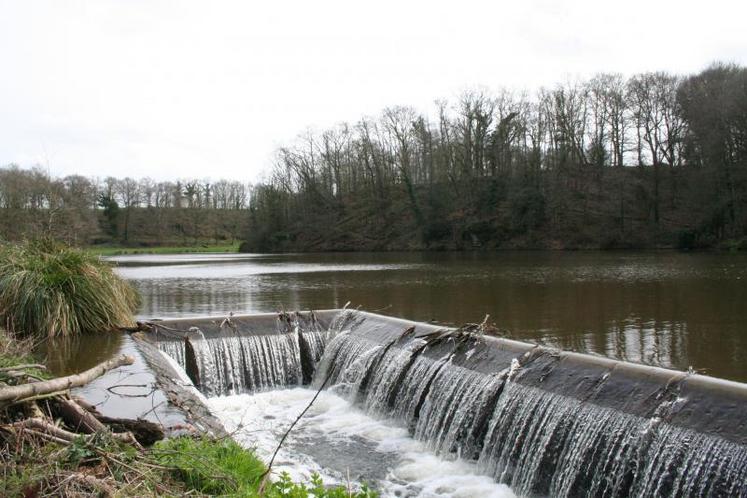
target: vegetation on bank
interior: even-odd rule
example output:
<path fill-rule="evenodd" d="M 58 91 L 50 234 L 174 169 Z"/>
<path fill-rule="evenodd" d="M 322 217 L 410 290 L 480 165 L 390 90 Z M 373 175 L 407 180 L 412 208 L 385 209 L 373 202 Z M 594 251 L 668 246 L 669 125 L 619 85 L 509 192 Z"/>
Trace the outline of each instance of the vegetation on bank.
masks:
<path fill-rule="evenodd" d="M 133 358 L 122 355 L 72 377 L 51 378 L 43 364 L 39 364 L 32 354 L 36 341 L 48 340 L 56 336 L 98 331 L 129 323 L 137 302 L 136 291 L 113 273 L 110 266 L 92 253 L 47 240 L 40 240 L 17 245 L 0 245 L 0 318 L 10 326 L 11 333 L 0 327 L 0 467 L 4 470 L 0 485 L 0 496 L 135 496 L 139 497 L 172 496 L 208 496 L 286 498 L 374 498 L 376 494 L 365 487 L 356 491 L 344 486 L 325 486 L 317 475 L 307 483 L 294 482 L 286 475 L 271 481 L 266 465 L 252 452 L 244 449 L 230 439 L 216 439 L 204 433 L 165 439 L 166 428 L 152 422 L 105 417 L 84 400 L 72 395 L 69 388 L 84 385 L 112 368 L 133 363 Z"/>
<path fill-rule="evenodd" d="M 17 165 L 0 166 L 0 240 L 14 241 L 41 236 L 50 236 L 73 245 L 121 245 L 129 247 L 194 246 L 203 244 L 222 245 L 244 238 L 247 219 L 248 185 L 233 181 L 178 180 L 157 182 L 148 178 L 88 178 L 78 175 L 72 175 L 61 178 L 51 177 L 44 168 L 23 169 Z"/>
<path fill-rule="evenodd" d="M 4 324 L 11 333 L 49 338 L 107 331 L 117 326 L 130 326 L 139 301 L 137 293 L 133 287 L 114 273 L 109 263 L 88 252 L 46 239 L 16 244 L 0 245 L 0 323 Z"/>
<path fill-rule="evenodd" d="M 239 251 L 239 243 L 232 243 L 230 244 L 205 244 L 182 246 L 162 246 L 140 247 L 112 246 L 88 246 L 84 249 L 90 253 L 101 256 L 133 255 L 142 254 L 174 254 L 197 253 L 234 253 Z"/>
<path fill-rule="evenodd" d="M 104 244 L 137 247 L 221 245 L 233 240 L 245 240 L 244 251 L 407 250 L 516 249 L 743 248 L 747 230 L 747 67 L 717 63 L 697 74 L 687 76 L 658 72 L 631 75 L 604 74 L 531 92 L 467 91 L 452 102 L 438 101 L 434 113 L 423 113 L 409 107 L 388 107 L 377 117 L 366 117 L 319 133 L 307 132 L 296 142 L 280 148 L 269 181 L 254 186 L 235 182 L 199 180 L 156 182 L 150 179 L 108 178 L 102 181 L 76 176 L 50 179 L 42 169 L 0 168 L 0 238 L 11 241 L 43 233 L 79 245 Z"/>
<path fill-rule="evenodd" d="M 42 398 L 34 396 L 20 400 L 0 403 L 0 465 L 3 469 L 3 477 L 0 481 L 0 496 L 38 497 L 45 496 L 131 496 L 144 497 L 167 496 L 207 496 L 285 498 L 373 498 L 378 495 L 365 487 L 357 491 L 344 486 L 325 486 L 317 475 L 306 483 L 294 482 L 286 475 L 263 483 L 268 468 L 253 452 L 244 449 L 230 439 L 218 439 L 205 435 L 184 436 L 152 442 L 145 441 L 140 433 L 113 432 L 106 426 L 92 433 L 80 432 L 82 417 L 71 423 L 68 411 L 59 419 L 61 405 L 87 406 L 65 393 L 56 392 Z M 42 365 L 37 365 L 31 352 L 33 344 L 29 339 L 19 340 L 0 328 L 0 392 L 6 387 L 49 378 Z M 86 416 L 97 414 L 93 408 Z M 128 421 L 116 419 L 120 425 Z M 130 421 L 134 426 L 142 422 Z"/>
<path fill-rule="evenodd" d="M 317 498 L 375 498 L 377 494 L 364 485 L 361 489 L 355 490 L 346 486 L 325 486 L 319 475 L 313 475 L 309 483 L 299 483 L 292 481 L 287 474 L 281 474 L 280 478 L 274 481 L 269 480 L 263 485 L 267 470 L 265 464 L 252 453 L 244 449 L 232 440 L 217 440 L 186 438 L 177 438 L 164 441 L 156 445 L 154 452 L 159 463 L 172 468 L 175 476 L 194 490 L 213 496 L 238 496 L 247 497 L 262 496 L 268 498 L 307 498 L 311 496 Z"/>
<path fill-rule="evenodd" d="M 747 67 L 717 64 L 699 73 L 687 76 L 658 72 L 631 75 L 600 74 L 588 80 L 570 82 L 532 92 L 464 92 L 455 103 L 437 102 L 435 112 L 425 114 L 409 107 L 390 107 L 376 117 L 367 117 L 317 133 L 304 133 L 297 141 L 280 148 L 270 182 L 255 186 L 250 200 L 248 237 L 244 251 L 531 249 L 715 248 L 747 237 Z"/>
<path fill-rule="evenodd" d="M 181 496 L 255 498 L 376 498 L 377 494 L 366 487 L 355 489 L 340 485 L 327 487 L 315 474 L 308 483 L 293 482 L 286 473 L 273 482 L 269 480 L 260 491 L 266 468 L 260 459 L 231 440 L 218 440 L 207 437 L 182 437 L 163 440 L 150 448 L 142 449 L 102 435 L 88 440 L 81 438 L 68 445 L 56 443 L 41 443 L 27 440 L 18 446 L 18 451 L 6 443 L 0 449 L 0 463 L 8 470 L 0 486 L 1 496 L 98 496 L 177 497 Z"/>

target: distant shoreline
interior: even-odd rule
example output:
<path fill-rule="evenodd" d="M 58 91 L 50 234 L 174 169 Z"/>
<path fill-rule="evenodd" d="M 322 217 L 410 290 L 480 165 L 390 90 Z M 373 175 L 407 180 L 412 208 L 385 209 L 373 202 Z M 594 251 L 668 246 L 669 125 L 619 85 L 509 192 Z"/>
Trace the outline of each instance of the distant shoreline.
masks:
<path fill-rule="evenodd" d="M 197 253 L 235 253 L 239 252 L 239 243 L 232 244 L 212 245 L 205 244 L 178 246 L 157 246 L 143 247 L 121 246 L 110 245 L 104 246 L 86 246 L 85 248 L 88 252 L 102 256 L 133 255 L 138 254 L 174 254 Z"/>

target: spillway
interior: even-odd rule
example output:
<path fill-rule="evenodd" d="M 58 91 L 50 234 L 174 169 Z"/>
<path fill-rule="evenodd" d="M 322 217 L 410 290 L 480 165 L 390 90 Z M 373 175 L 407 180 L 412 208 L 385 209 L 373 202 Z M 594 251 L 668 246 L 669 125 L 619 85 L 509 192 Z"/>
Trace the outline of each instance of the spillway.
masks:
<path fill-rule="evenodd" d="M 374 418 L 394 421 L 426 448 L 446 460 L 469 462 L 477 472 L 505 484 L 521 496 L 747 496 L 747 385 L 704 376 L 557 350 L 487 335 L 478 328 L 452 329 L 353 310 L 332 310 L 319 312 L 270 314 L 214 319 L 187 319 L 150 322 L 149 340 L 183 367 L 196 387 L 207 396 L 262 392 L 306 385 L 335 393 Z"/>

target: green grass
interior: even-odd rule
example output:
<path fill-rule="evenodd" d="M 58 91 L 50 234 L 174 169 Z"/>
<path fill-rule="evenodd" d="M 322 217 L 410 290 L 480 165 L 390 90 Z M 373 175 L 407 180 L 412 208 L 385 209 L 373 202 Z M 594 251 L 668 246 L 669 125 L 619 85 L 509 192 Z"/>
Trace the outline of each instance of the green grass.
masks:
<path fill-rule="evenodd" d="M 261 460 L 245 450 L 232 440 L 212 441 L 206 438 L 198 439 L 179 437 L 158 442 L 152 451 L 160 464 L 174 469 L 175 476 L 190 488 L 205 494 L 216 495 L 226 495 L 249 496 L 258 489 L 265 467 Z"/>
<path fill-rule="evenodd" d="M 55 443 L 36 444 L 28 440 L 19 445 L 13 434 L 0 431 L 0 466 L 5 465 L 6 471 L 0 482 L 0 496 L 96 496 L 91 489 L 84 490 L 69 477 L 84 472 L 107 482 L 117 497 L 177 497 L 181 496 L 247 498 L 376 498 L 378 494 L 364 486 L 360 490 L 341 486 L 326 486 L 318 475 L 313 475 L 308 483 L 295 482 L 285 473 L 275 482 L 268 479 L 260 494 L 261 485 L 266 469 L 264 464 L 253 452 L 244 449 L 231 439 L 212 439 L 208 437 L 180 437 L 161 441 L 143 451 L 103 434 L 89 439 L 82 438 L 65 447 Z"/>
<path fill-rule="evenodd" d="M 239 243 L 232 244 L 212 245 L 174 246 L 136 247 L 102 246 L 90 246 L 85 248 L 86 252 L 101 256 L 109 256 L 139 254 L 171 254 L 194 253 L 233 253 L 238 252 L 239 247 Z"/>
<path fill-rule="evenodd" d="M 185 483 L 189 489 L 212 496 L 241 497 L 253 498 L 260 496 L 259 492 L 266 468 L 263 462 L 253 453 L 244 449 L 231 439 L 213 440 L 205 438 L 196 439 L 187 437 L 181 437 L 158 442 L 152 451 L 159 464 L 172 469 L 173 477 Z M 267 498 L 374 498 L 379 495 L 364 486 L 359 490 L 352 490 L 342 486 L 325 486 L 319 475 L 313 475 L 309 483 L 293 482 L 287 474 L 282 474 L 279 480 L 272 482 L 268 481 L 261 496 Z"/>
<path fill-rule="evenodd" d="M 114 327 L 131 325 L 139 300 L 137 293 L 131 285 L 114 274 L 110 265 L 91 253 L 46 240 L 0 246 L 0 321 L 14 334 L 49 338 L 106 331 Z"/>

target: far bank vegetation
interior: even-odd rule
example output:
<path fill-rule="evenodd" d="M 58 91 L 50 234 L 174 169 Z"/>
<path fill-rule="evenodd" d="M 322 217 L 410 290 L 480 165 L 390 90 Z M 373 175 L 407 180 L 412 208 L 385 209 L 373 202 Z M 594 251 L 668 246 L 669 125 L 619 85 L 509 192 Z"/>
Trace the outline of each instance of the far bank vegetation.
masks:
<path fill-rule="evenodd" d="M 149 178 L 91 178 L 75 175 L 58 178 L 50 176 L 41 166 L 25 170 L 15 164 L 0 169 L 0 240 L 16 241 L 26 238 L 51 237 L 76 245 L 122 246 L 130 247 L 189 246 L 229 246 L 245 236 L 250 185 L 223 180 L 215 181 L 195 179 L 157 182 Z"/>
<path fill-rule="evenodd" d="M 696 75 L 687 76 L 658 72 L 631 75 L 599 74 L 585 81 L 570 81 L 536 91 L 467 91 L 451 102 L 439 101 L 426 113 L 404 106 L 386 108 L 379 116 L 363 118 L 319 132 L 309 132 L 279 150 L 271 181 L 255 187 L 251 200 L 248 251 L 542 248 L 557 249 L 678 247 L 684 249 L 747 245 L 747 68 L 718 63 Z"/>
<path fill-rule="evenodd" d="M 147 178 L 49 178 L 41 168 L 26 170 L 13 166 L 0 169 L 0 238 L 14 240 L 35 232 L 63 238 L 78 245 L 95 243 L 134 246 L 229 244 L 241 238 L 244 251 L 529 249 L 702 248 L 747 249 L 747 69 L 736 65 L 716 64 L 695 75 L 654 72 L 631 75 L 599 74 L 586 80 L 573 80 L 537 90 L 468 90 L 450 101 L 439 100 L 425 112 L 404 106 L 387 107 L 379 116 L 368 116 L 321 131 L 310 130 L 278 150 L 268 181 L 253 185 L 227 181 L 187 180 L 156 182 Z"/>

